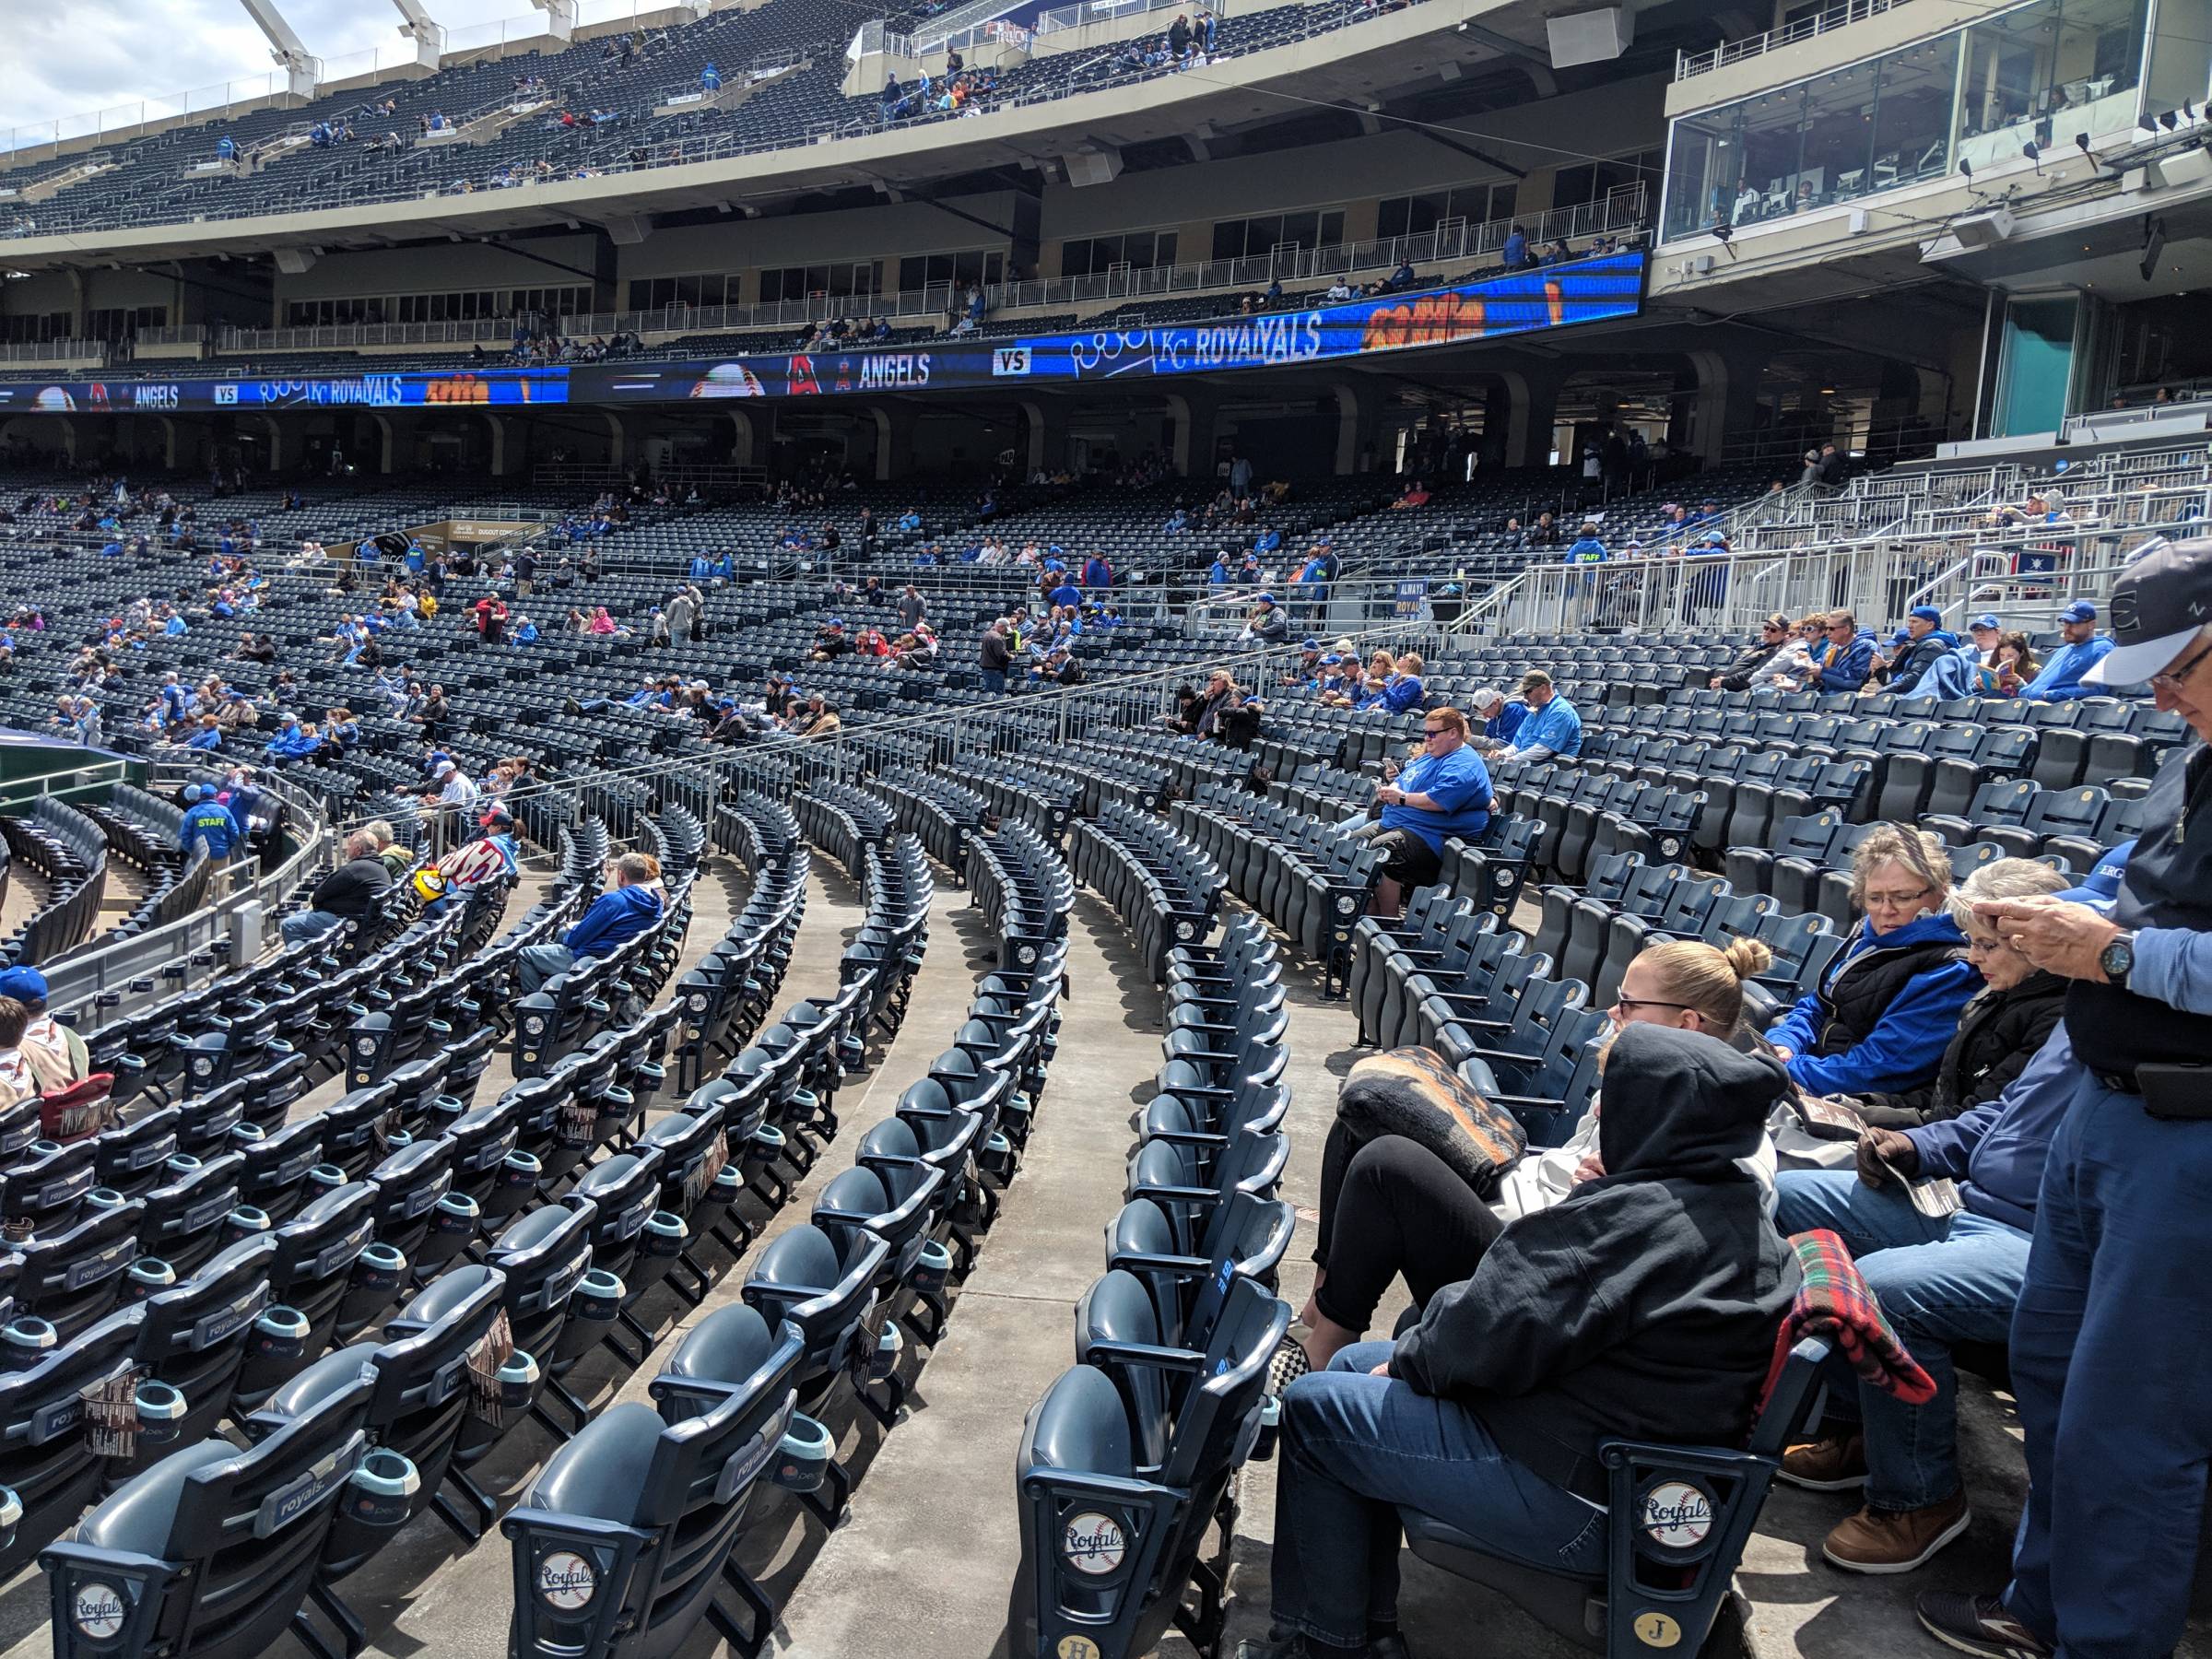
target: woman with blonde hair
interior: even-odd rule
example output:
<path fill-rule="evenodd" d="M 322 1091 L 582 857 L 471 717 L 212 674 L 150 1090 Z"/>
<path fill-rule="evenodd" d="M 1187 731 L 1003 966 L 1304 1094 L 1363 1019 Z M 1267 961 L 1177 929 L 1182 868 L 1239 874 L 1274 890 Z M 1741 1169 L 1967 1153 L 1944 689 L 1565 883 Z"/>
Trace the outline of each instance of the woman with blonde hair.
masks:
<path fill-rule="evenodd" d="M 1946 908 L 1967 939 L 1963 958 L 1979 972 L 1983 985 L 1966 1006 L 1932 1079 L 1915 1088 L 1858 1096 L 1851 1102 L 1868 1124 L 1900 1130 L 1957 1117 L 1973 1107 L 1996 1099 L 2041 1048 L 2065 1010 L 2067 981 L 2036 966 L 1972 911 L 1975 903 L 2063 892 L 2070 884 L 2066 874 L 2029 858 L 2003 858 L 1980 867 L 1952 891 Z"/>
<path fill-rule="evenodd" d="M 1472 1277 L 1485 1252 L 1512 1220 L 1555 1204 L 1581 1182 L 1605 1173 L 1597 1159 L 1599 1105 L 1594 1103 L 1561 1147 L 1531 1148 L 1500 1177 L 1494 1196 L 1487 1202 L 1431 1148 L 1406 1136 L 1386 1135 L 1361 1141 L 1341 1117 L 1333 1124 L 1324 1148 L 1313 1290 L 1300 1317 L 1309 1331 L 1301 1345 L 1316 1370 L 1366 1331 L 1392 1282 L 1402 1274 L 1418 1308 L 1439 1290 Z M 1690 940 L 1649 947 L 1630 964 L 1611 1011 L 1612 1034 L 1631 1024 L 1661 1025 L 1754 1047 L 1759 1041 L 1743 1030 L 1744 984 L 1771 965 L 1771 954 L 1761 941 L 1739 938 L 1725 950 Z M 1765 1143 L 1745 1166 L 1771 1189 L 1775 1161 Z"/>
<path fill-rule="evenodd" d="M 1875 826 L 1853 853 L 1852 895 L 1864 923 L 1822 974 L 1818 986 L 1766 1032 L 1800 1089 L 1818 1095 L 1897 1093 L 1922 1088 L 1933 1080 L 1967 1004 L 1983 982 L 1973 964 L 1963 959 L 1967 939 L 1947 908 L 1953 882 L 1947 847 L 1936 834 L 1906 825 L 1889 823 Z"/>

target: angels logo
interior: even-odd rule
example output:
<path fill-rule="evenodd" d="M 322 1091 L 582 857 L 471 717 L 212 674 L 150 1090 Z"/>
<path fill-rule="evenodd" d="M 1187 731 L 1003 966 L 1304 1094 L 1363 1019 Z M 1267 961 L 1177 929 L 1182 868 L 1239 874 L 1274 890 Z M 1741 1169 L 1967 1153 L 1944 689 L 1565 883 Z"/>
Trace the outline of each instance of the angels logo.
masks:
<path fill-rule="evenodd" d="M 788 391 L 790 395 L 818 395 L 821 390 L 811 358 L 803 354 L 794 354 L 790 358 L 788 367 L 789 382 Z"/>
<path fill-rule="evenodd" d="M 1062 1555 L 1071 1568 L 1088 1576 L 1103 1576 L 1119 1569 L 1125 1556 L 1126 1541 L 1122 1526 L 1110 1516 L 1095 1512 L 1086 1512 L 1072 1516 L 1063 1527 Z"/>
<path fill-rule="evenodd" d="M 849 357 L 841 357 L 838 360 L 836 372 L 835 390 L 840 393 L 852 391 L 853 378 L 853 359 Z"/>
<path fill-rule="evenodd" d="M 554 1551 L 542 1558 L 536 1572 L 536 1592 L 548 1605 L 561 1611 L 577 1611 L 588 1604 L 595 1591 L 596 1581 L 594 1570 L 582 1556 L 571 1551 Z"/>
<path fill-rule="evenodd" d="M 1665 1548 L 1688 1549 L 1703 1541 L 1711 1529 L 1713 1518 L 1710 1498 L 1702 1489 L 1684 1482 L 1663 1482 L 1650 1488 L 1643 1497 L 1641 1523 L 1648 1536 Z"/>

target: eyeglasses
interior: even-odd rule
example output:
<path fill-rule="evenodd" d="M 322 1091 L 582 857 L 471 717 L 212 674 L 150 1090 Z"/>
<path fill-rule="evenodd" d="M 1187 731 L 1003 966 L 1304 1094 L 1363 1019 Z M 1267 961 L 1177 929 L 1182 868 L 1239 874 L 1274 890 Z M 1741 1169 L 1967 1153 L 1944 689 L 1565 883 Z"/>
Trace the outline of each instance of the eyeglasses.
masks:
<path fill-rule="evenodd" d="M 2193 654 L 2179 668 L 2151 676 L 2148 682 L 2153 688 L 2172 693 L 2178 692 L 2190 676 L 2207 656 L 2212 654 L 2212 642 L 2208 642 Z"/>
<path fill-rule="evenodd" d="M 1424 727 L 1424 736 L 1429 737 L 1449 734 L 1453 728 L 1435 727 Z"/>
<path fill-rule="evenodd" d="M 1618 1013 L 1633 1010 L 1640 1007 L 1657 1007 L 1686 1011 L 1693 1006 L 1677 1002 L 1618 997 L 1608 1012 Z"/>
<path fill-rule="evenodd" d="M 1870 910 L 1879 908 L 1888 909 L 1900 908 L 1914 904 L 1925 897 L 1931 889 L 1925 886 L 1909 892 L 1900 893 L 1865 893 L 1864 900 L 1865 907 Z"/>

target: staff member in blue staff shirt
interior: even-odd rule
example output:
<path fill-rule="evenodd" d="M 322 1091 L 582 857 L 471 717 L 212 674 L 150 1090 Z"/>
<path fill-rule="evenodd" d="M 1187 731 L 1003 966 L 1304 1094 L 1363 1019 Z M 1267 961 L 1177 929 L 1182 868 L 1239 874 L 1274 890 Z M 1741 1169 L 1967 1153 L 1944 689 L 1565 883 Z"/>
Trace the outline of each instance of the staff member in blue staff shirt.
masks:
<path fill-rule="evenodd" d="M 2110 917 L 2054 896 L 1977 904 L 1975 913 L 2036 965 L 2070 981 L 2064 1024 L 2080 1066 L 2050 1147 L 2008 1353 L 2030 1482 L 2027 1509 L 2015 1542 L 2011 1581 L 2001 1595 L 1928 1593 L 1918 1603 L 1921 1622 L 1950 1647 L 1970 1653 L 2140 1659 L 2171 1653 L 2184 1634 L 2212 1449 L 2212 1389 L 2206 1386 L 2204 1265 L 2212 1251 L 2212 537 L 2162 546 L 2122 574 L 2110 599 L 2111 649 L 2082 677 L 2090 688 L 2148 682 L 2159 711 L 2182 714 L 2196 736 L 2187 754 L 2159 770 Z"/>
<path fill-rule="evenodd" d="M 1379 784 L 1375 797 L 1382 808 L 1376 842 L 1384 852 L 1382 874 L 1378 883 L 1373 914 L 1391 918 L 1400 913 L 1404 890 L 1433 883 L 1441 873 L 1442 846 L 1446 837 L 1474 838 L 1488 827 L 1493 795 L 1491 779 L 1480 757 L 1467 746 L 1469 722 L 1459 710 L 1446 706 L 1425 716 L 1422 752 L 1394 776 Z"/>

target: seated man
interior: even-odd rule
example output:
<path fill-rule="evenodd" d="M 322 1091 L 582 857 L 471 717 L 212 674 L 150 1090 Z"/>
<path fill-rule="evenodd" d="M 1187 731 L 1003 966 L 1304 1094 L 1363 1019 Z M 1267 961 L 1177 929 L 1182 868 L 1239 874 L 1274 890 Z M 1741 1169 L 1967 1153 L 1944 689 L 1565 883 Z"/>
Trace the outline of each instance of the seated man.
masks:
<path fill-rule="evenodd" d="M 343 845 L 344 860 L 320 880 L 312 892 L 309 910 L 283 918 L 279 927 L 284 945 L 290 946 L 316 938 L 348 921 L 360 922 L 374 914 L 393 880 L 393 874 L 380 855 L 376 837 L 366 827 L 348 835 Z"/>
<path fill-rule="evenodd" d="M 1373 913 L 1385 918 L 1399 915 L 1405 890 L 1432 884 L 1441 873 L 1443 841 L 1453 835 L 1472 840 L 1488 828 L 1493 797 L 1491 779 L 1479 755 L 1466 744 L 1470 726 L 1462 712 L 1446 706 L 1424 716 L 1423 751 L 1400 771 L 1390 766 L 1375 794 L 1382 810 L 1376 843 L 1384 853 L 1383 871 L 1377 884 Z"/>
<path fill-rule="evenodd" d="M 1597 1449 L 1608 1438 L 1740 1445 L 1800 1278 L 1793 1251 L 1764 1219 L 1759 1183 L 1736 1164 L 1758 1148 L 1769 1106 L 1786 1083 L 1777 1065 L 1699 1033 L 1636 1023 L 1620 1030 L 1608 1057 L 1600 1135 L 1604 1176 L 1503 1229 L 1470 1278 L 1438 1292 L 1396 1343 L 1358 1342 L 1285 1392 L 1271 1588 L 1277 1639 L 1245 1645 L 1239 1659 L 1303 1659 L 1399 1652 L 1396 1553 L 1400 1505 L 1438 1518 L 1500 1553 L 1566 1572 L 1603 1575 L 1607 1559 L 1606 1477 Z"/>
<path fill-rule="evenodd" d="M 2006 1343 L 2024 1278 L 2046 1154 L 2081 1071 L 2063 1024 L 2003 1094 L 1954 1119 L 1901 1131 L 1870 1127 L 1858 1144 L 1857 1170 L 1784 1171 L 1778 1179 L 1777 1227 L 1783 1234 L 1830 1229 L 1843 1239 L 1900 1339 L 1936 1383 L 1934 1399 L 1915 1406 L 1841 1373 L 1830 1395 L 1830 1410 L 1855 1408 L 1858 1424 L 1788 1451 L 1781 1478 L 1817 1490 L 1865 1489 L 1865 1506 L 1830 1531 L 1822 1549 L 1827 1561 L 1845 1571 L 1884 1574 L 1916 1569 L 1967 1530 L 1971 1516 L 1957 1461 L 1955 1343 Z M 1902 1182 L 1929 1177 L 1952 1178 L 1963 1208 L 1936 1219 L 1917 1209 Z"/>
<path fill-rule="evenodd" d="M 48 982 L 37 969 L 20 966 L 0 972 L 0 998 L 12 999 L 23 1005 L 29 1018 L 18 1050 L 43 1093 L 52 1094 L 85 1078 L 90 1071 L 88 1052 L 83 1039 L 47 1012 Z"/>
<path fill-rule="evenodd" d="M 554 978 L 570 971 L 580 959 L 605 957 L 653 924 L 662 915 L 662 900 L 652 885 L 658 873 L 647 856 L 630 852 L 613 861 L 613 884 L 598 897 L 559 942 L 527 946 L 519 956 L 521 992 L 528 996 Z"/>

